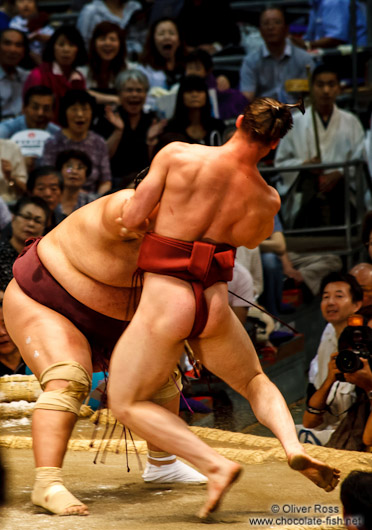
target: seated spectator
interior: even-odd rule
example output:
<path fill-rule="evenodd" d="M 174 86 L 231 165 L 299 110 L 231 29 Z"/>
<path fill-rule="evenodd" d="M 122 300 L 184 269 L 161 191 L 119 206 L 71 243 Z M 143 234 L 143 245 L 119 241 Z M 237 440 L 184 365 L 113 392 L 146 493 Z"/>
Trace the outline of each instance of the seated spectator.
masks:
<path fill-rule="evenodd" d="M 309 14 L 309 18 L 307 30 L 303 38 L 293 37 L 295 44 L 309 50 L 320 48 L 333 48 L 341 44 L 351 44 L 351 31 L 350 0 L 311 0 L 312 7 Z M 356 1 L 356 22 L 357 44 L 364 47 L 367 43 L 367 23 L 364 10 L 361 6 L 361 2 Z"/>
<path fill-rule="evenodd" d="M 261 13 L 259 27 L 264 42 L 259 49 L 248 54 L 243 61 L 240 72 L 240 89 L 249 101 L 256 97 L 271 97 L 283 102 L 291 103 L 297 100 L 299 94 L 285 91 L 285 81 L 292 79 L 308 79 L 307 67 L 314 68 L 314 60 L 308 53 L 293 45 L 288 38 L 288 26 L 285 13 L 281 7 L 268 7 Z"/>
<path fill-rule="evenodd" d="M 11 223 L 12 232 L 10 240 L 3 236 L 0 241 L 0 290 L 4 291 L 10 281 L 13 277 L 12 269 L 14 261 L 23 249 L 26 240 L 33 237 L 38 237 L 43 235 L 49 213 L 48 205 L 43 200 L 38 197 L 23 197 L 13 206 L 13 217 Z"/>
<path fill-rule="evenodd" d="M 248 103 L 246 97 L 239 90 L 229 87 L 224 89 L 220 88 L 221 82 L 219 85 L 220 78 L 216 79 L 212 72 L 213 64 L 211 56 L 204 49 L 198 49 L 185 56 L 185 75 L 198 75 L 206 80 L 208 87 L 211 99 L 214 116 L 224 120 L 236 118 L 244 109 Z M 216 97 L 217 103 L 216 108 L 213 107 L 213 103 Z"/>
<path fill-rule="evenodd" d="M 143 9 L 140 1 L 132 0 L 127 1 L 123 0 L 94 0 L 84 6 L 79 15 L 77 22 L 77 28 L 80 32 L 84 40 L 87 47 L 97 24 L 105 21 L 113 23 L 117 25 L 122 29 L 126 29 L 127 35 L 127 47 L 130 52 L 135 51 L 139 52 L 135 40 L 135 35 L 131 34 L 135 14 Z"/>
<path fill-rule="evenodd" d="M 135 66 L 140 68 L 149 79 L 150 90 L 148 102 L 152 107 L 156 108 L 156 100 L 155 95 L 159 89 L 163 89 L 163 93 L 176 88 L 184 70 L 185 47 L 177 24 L 173 19 L 165 18 L 156 21 L 149 29 L 143 51 L 139 58 L 139 64 Z"/>
<path fill-rule="evenodd" d="M 56 169 L 61 173 L 63 180 L 63 189 L 60 201 L 57 205 L 57 210 L 62 216 L 66 217 L 79 208 L 95 200 L 96 196 L 82 190 L 84 184 L 92 169 L 92 164 L 90 158 L 83 151 L 73 150 L 69 150 L 60 152 L 57 157 L 56 164 Z"/>
<path fill-rule="evenodd" d="M 45 228 L 45 232 L 49 231 L 62 221 L 66 216 L 57 208 L 61 201 L 64 184 L 60 172 L 53 166 L 41 166 L 30 173 L 27 183 L 27 192 L 33 197 L 38 197 L 44 200 L 48 206 L 49 210 Z"/>
<path fill-rule="evenodd" d="M 300 440 L 336 448 L 354 450 L 364 450 L 364 434 L 370 410 L 367 394 L 372 388 L 372 373 L 367 360 L 363 359 L 363 367 L 352 373 L 344 373 L 340 379 L 341 373 L 336 364 L 336 359 L 339 349 L 345 349 L 344 342 L 347 336 L 348 317 L 359 311 L 362 305 L 363 293 L 361 288 L 355 278 L 349 274 L 333 273 L 323 279 L 321 291 L 322 295 L 321 307 L 322 315 L 328 323 L 322 335 L 317 354 L 310 364 L 307 407 L 303 417 L 303 425 L 305 429 L 299 429 Z M 365 320 L 365 324 L 372 320 L 371 316 Z"/>
<path fill-rule="evenodd" d="M 245 324 L 250 306 L 246 301 L 253 302 L 255 298 L 254 295 L 254 289 L 252 276 L 248 269 L 237 261 L 235 261 L 232 280 L 228 284 L 228 296 L 229 304 L 233 311 L 237 316 L 242 324 Z"/>
<path fill-rule="evenodd" d="M 26 366 L 20 354 L 18 349 L 8 334 L 5 324 L 3 314 L 3 307 L 2 307 L 4 292 L 0 290 L 0 377 L 6 375 L 25 374 Z"/>
<path fill-rule="evenodd" d="M 6 203 L 10 203 L 14 201 L 22 195 L 26 188 L 27 172 L 25 162 L 20 149 L 16 143 L 10 140 L 0 139 L 0 195 Z"/>
<path fill-rule="evenodd" d="M 28 75 L 27 71 L 19 66 L 25 57 L 27 46 L 26 37 L 22 32 L 12 29 L 4 29 L 0 35 L 0 120 L 14 117 L 20 115 L 22 108 L 22 92 L 24 83 Z"/>
<path fill-rule="evenodd" d="M 282 224 L 277 214 L 274 219 L 274 226 L 272 235 L 259 245 L 263 271 L 263 291 L 260 298 L 260 304 L 272 314 L 276 316 L 290 308 L 285 307 L 282 302 L 283 280 L 283 269 L 280 257 L 286 250 L 286 243 L 283 234 Z"/>
<path fill-rule="evenodd" d="M 203 49 L 212 55 L 224 48 L 233 45 L 239 46 L 240 42 L 240 33 L 239 28 L 235 20 L 232 9 L 228 0 L 220 0 L 216 2 L 213 0 L 184 0 L 182 8 L 177 18 L 188 49 L 190 51 L 197 48 Z"/>
<path fill-rule="evenodd" d="M 38 12 L 37 0 L 14 0 L 14 8 L 15 16 L 13 16 L 9 23 L 9 27 L 16 29 L 26 34 L 29 43 L 30 55 L 36 64 L 40 64 L 44 45 L 53 33 L 54 32 L 54 28 L 48 24 L 49 15 L 45 12 Z"/>
<path fill-rule="evenodd" d="M 262 293 L 263 289 L 263 275 L 261 255 L 258 247 L 253 249 L 249 249 L 241 246 L 237 248 L 236 257 L 239 263 L 243 265 L 250 273 L 253 279 L 254 299 L 256 301 Z"/>
<path fill-rule="evenodd" d="M 55 134 L 60 128 L 51 122 L 53 118 L 53 110 L 54 100 L 52 90 L 48 87 L 40 85 L 32 87 L 25 92 L 23 99 L 22 115 L 0 122 L 0 138 L 10 139 L 15 133 L 28 129 L 38 129 L 45 130 L 51 134 Z"/>
<path fill-rule="evenodd" d="M 86 89 L 85 79 L 77 67 L 87 63 L 87 56 L 83 40 L 79 32 L 75 27 L 66 25 L 61 25 L 54 33 L 48 41 L 43 51 L 43 62 L 38 66 L 32 70 L 25 82 L 24 87 L 24 93 L 32 86 L 39 85 L 43 85 L 51 88 L 55 98 L 55 108 L 54 121 L 58 122 L 60 100 L 66 93 L 69 89 Z"/>
<path fill-rule="evenodd" d="M 142 71 L 133 69 L 120 73 L 116 83 L 120 103 L 115 112 L 108 106 L 106 116 L 109 123 L 106 134 L 110 158 L 112 176 L 115 188 L 124 188 L 131 184 L 135 175 L 150 164 L 150 157 L 153 145 L 157 138 L 158 134 L 162 132 L 165 124 L 165 120 L 159 121 L 153 111 L 145 113 L 143 109 L 149 87 L 148 80 Z"/>
<path fill-rule="evenodd" d="M 372 264 L 368 263 L 360 263 L 351 268 L 352 269 L 348 272 L 355 277 L 361 287 L 363 291 L 363 307 L 372 305 Z"/>
<path fill-rule="evenodd" d="M 327 169 L 286 173 L 282 173 L 283 184 L 278 185 L 279 193 L 285 196 L 282 206 L 282 218 L 287 228 L 297 228 L 339 225 L 344 223 L 344 179 L 342 169 Z M 350 160 L 361 158 L 363 148 L 364 130 L 358 118 L 350 112 L 337 108 L 336 99 L 340 92 L 340 84 L 337 72 L 327 65 L 318 65 L 312 75 L 312 95 L 318 132 L 321 160 L 324 163 L 346 162 Z M 304 116 L 297 113 L 293 116 L 293 127 L 280 142 L 275 155 L 275 166 L 281 168 L 321 162 L 317 156 L 312 109 L 308 108 Z"/>
<path fill-rule="evenodd" d="M 90 41 L 88 55 L 88 65 L 80 68 L 80 70 L 85 76 L 87 88 L 90 94 L 95 97 L 98 104 L 119 104 L 119 99 L 116 91 L 115 84 L 118 74 L 125 70 L 127 66 L 126 56 L 127 56 L 125 37 L 124 31 L 118 25 L 107 21 L 99 23 L 95 28 Z"/>
<path fill-rule="evenodd" d="M 345 525 L 348 530 L 372 530 L 372 472 L 354 470 L 345 478 L 341 484 L 340 491 L 340 496 L 343 507 L 343 513 Z"/>
<path fill-rule="evenodd" d="M 105 141 L 101 136 L 89 130 L 94 116 L 95 106 L 95 99 L 87 92 L 83 90 L 69 90 L 61 100 L 59 115 L 59 121 L 63 129 L 53 137 L 48 139 L 44 144 L 43 161 L 45 165 L 55 165 L 57 156 L 59 152 L 71 149 L 75 149 L 83 151 L 88 155 L 92 162 L 92 171 L 86 181 L 84 188 L 85 191 L 101 195 L 111 188 L 111 174 L 109 162 L 108 149 Z"/>
<path fill-rule="evenodd" d="M 40 85 L 29 88 L 25 94 L 23 100 L 23 114 L 17 117 L 6 120 L 0 123 L 0 138 L 7 138 L 11 139 L 16 133 L 30 129 L 37 129 L 44 130 L 52 135 L 61 129 L 51 121 L 53 118 L 53 111 L 54 99 L 53 94 L 50 88 Z M 24 155 L 28 173 L 33 170 L 39 157 L 32 155 Z"/>
<path fill-rule="evenodd" d="M 222 138 L 225 126 L 223 121 L 212 117 L 211 106 L 207 85 L 203 79 L 199 76 L 187 76 L 181 81 L 177 95 L 176 106 L 173 117 L 168 123 L 164 130 L 164 137 L 166 134 L 171 142 L 172 140 L 172 134 L 182 134 L 186 142 L 193 143 L 198 143 L 211 146 L 222 144 Z"/>

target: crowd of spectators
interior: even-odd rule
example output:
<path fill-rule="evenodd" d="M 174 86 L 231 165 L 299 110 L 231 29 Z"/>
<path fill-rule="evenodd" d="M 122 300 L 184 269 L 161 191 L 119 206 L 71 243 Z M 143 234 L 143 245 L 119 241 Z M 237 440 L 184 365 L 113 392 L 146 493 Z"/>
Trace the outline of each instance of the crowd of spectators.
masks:
<path fill-rule="evenodd" d="M 310 256 L 287 252 L 285 228 L 300 227 L 311 228 L 343 223 L 345 189 L 343 169 L 308 169 L 287 173 L 281 168 L 322 163 L 341 163 L 364 156 L 366 131 L 357 115 L 337 105 L 342 89 L 340 73 L 313 51 L 351 43 L 349 1 L 318 0 L 311 2 L 307 28 L 301 36 L 293 34 L 284 8 L 272 6 L 263 8 L 258 20 L 259 42 L 242 57 L 238 79 L 215 67 L 214 57 L 242 44 L 241 32 L 229 1 L 191 0 L 163 2 L 108 0 L 74 1 L 70 8 L 78 13 L 76 25 L 51 21 L 49 15 L 39 10 L 35 0 L 26 3 L 15 0 L 5 4 L 0 12 L 0 251 L 1 291 L 5 290 L 11 275 L 11 266 L 27 238 L 41 236 L 77 209 L 106 193 L 132 186 L 135 175 L 147 167 L 160 148 L 174 140 L 214 146 L 228 141 L 235 119 L 254 97 L 271 97 L 290 103 L 307 94 L 304 88 L 291 89 L 289 81 L 301 79 L 310 86 L 305 115 L 295 114 L 293 130 L 281 141 L 271 162 L 280 172 L 276 184 L 283 203 L 272 236 L 256 250 L 260 259 L 245 264 L 239 252 L 234 289 L 260 303 L 275 315 L 291 310 L 282 301 L 283 281 L 289 278 L 315 296 L 325 293 L 320 281 L 329 273 L 346 268 L 339 256 L 314 253 Z M 315 411 L 320 402 L 317 392 L 326 385 L 328 391 L 335 382 L 331 350 L 322 361 L 322 375 L 312 380 L 314 393 L 309 398 L 310 410 Z M 366 44 L 366 17 L 363 3 L 356 2 L 356 37 L 358 44 Z M 231 302 L 243 323 L 249 311 L 248 305 L 232 298 Z M 369 216 L 362 237 L 372 259 Z M 371 272 L 365 266 L 355 272 L 365 275 L 361 281 L 363 291 L 372 288 L 367 277 Z M 310 411 L 303 421 L 308 426 L 318 425 L 320 414 L 313 418 Z M 327 333 L 336 329 L 325 311 Z M 254 277 L 263 277 L 262 289 L 255 289 Z M 333 338 L 332 348 L 336 348 L 340 329 Z"/>

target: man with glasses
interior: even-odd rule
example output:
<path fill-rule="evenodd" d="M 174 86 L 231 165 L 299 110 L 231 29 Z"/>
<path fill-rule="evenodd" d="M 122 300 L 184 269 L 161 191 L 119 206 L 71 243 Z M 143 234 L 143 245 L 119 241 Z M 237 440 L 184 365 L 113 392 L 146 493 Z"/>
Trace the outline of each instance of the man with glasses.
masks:
<path fill-rule="evenodd" d="M 26 240 L 33 237 L 40 237 L 44 232 L 49 213 L 48 207 L 44 200 L 38 197 L 23 197 L 13 206 L 13 218 L 11 222 L 12 233 L 10 239 L 3 236 L 0 242 L 0 290 L 4 291 L 13 276 L 12 267 L 15 260 L 23 249 Z"/>

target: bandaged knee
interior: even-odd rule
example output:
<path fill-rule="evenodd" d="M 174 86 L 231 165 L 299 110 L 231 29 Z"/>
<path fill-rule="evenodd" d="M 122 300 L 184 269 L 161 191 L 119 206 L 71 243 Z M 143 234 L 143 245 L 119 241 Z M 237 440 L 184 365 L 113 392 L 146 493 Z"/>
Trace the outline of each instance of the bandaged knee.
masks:
<path fill-rule="evenodd" d="M 67 361 L 53 364 L 43 371 L 40 377 L 40 384 L 42 389 L 45 390 L 46 384 L 53 380 L 64 380 L 69 382 L 65 387 L 49 391 L 45 391 L 39 396 L 34 409 L 41 409 L 72 412 L 78 416 L 82 404 L 90 393 L 92 380 L 89 374 L 82 365 L 74 361 Z"/>

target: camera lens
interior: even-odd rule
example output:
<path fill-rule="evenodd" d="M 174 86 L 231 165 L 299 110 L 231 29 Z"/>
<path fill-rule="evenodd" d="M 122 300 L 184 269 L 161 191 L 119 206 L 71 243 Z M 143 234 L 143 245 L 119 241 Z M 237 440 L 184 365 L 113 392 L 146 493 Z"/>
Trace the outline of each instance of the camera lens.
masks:
<path fill-rule="evenodd" d="M 341 350 L 336 358 L 336 365 L 338 369 L 342 372 L 347 373 L 352 373 L 362 368 L 363 368 L 363 364 L 358 354 L 351 350 Z"/>

